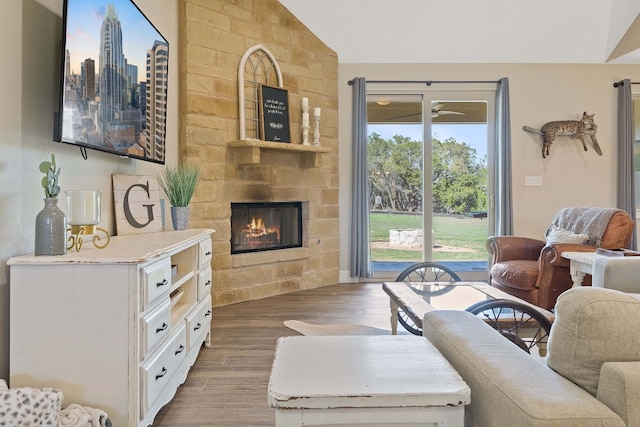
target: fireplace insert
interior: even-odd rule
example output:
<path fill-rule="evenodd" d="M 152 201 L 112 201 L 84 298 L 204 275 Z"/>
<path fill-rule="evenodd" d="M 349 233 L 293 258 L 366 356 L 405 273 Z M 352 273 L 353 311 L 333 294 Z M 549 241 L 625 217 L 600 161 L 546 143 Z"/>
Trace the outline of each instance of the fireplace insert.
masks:
<path fill-rule="evenodd" d="M 290 248 L 302 246 L 302 202 L 262 202 L 260 203 L 231 203 L 231 253 L 234 254 Z"/>

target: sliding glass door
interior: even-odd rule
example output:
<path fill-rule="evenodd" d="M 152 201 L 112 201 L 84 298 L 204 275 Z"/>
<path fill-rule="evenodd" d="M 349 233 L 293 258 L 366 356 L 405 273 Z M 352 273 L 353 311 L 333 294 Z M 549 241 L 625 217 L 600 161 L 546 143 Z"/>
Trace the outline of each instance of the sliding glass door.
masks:
<path fill-rule="evenodd" d="M 458 272 L 473 270 L 486 271 L 487 256 L 484 243 L 489 232 L 489 211 L 490 183 L 488 179 L 488 153 L 492 132 L 495 91 L 440 91 L 428 90 L 404 92 L 377 91 L 369 89 L 367 105 L 368 117 L 371 255 L 377 278 L 384 272 L 391 278 L 409 264 L 421 261 L 431 261 L 443 263 Z"/>
<path fill-rule="evenodd" d="M 424 231 L 425 227 L 424 208 L 424 146 L 423 99 L 422 95 L 411 94 L 403 95 L 396 94 L 385 96 L 368 96 L 367 108 L 368 120 L 368 158 L 370 201 L 370 236 L 372 261 L 378 263 L 414 263 L 424 260 Z"/>

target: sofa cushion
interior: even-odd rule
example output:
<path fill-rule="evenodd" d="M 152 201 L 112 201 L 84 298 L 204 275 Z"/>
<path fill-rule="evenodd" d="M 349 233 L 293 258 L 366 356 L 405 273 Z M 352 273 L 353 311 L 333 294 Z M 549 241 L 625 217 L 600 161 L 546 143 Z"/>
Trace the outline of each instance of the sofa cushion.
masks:
<path fill-rule="evenodd" d="M 61 408 L 63 400 L 63 395 L 61 391 L 53 388 L 43 388 L 41 389 L 28 387 L 12 388 L 8 388 L 4 380 L 0 380 L 0 426 L 58 426 L 58 414 Z"/>
<path fill-rule="evenodd" d="M 636 427 L 640 426 L 640 361 L 636 362 L 607 362 L 603 364 L 601 372 L 597 395 L 598 400 L 604 403 L 621 417 L 625 422 L 628 427 Z"/>
<path fill-rule="evenodd" d="M 471 390 L 471 403 L 465 409 L 465 426 L 510 426 L 549 427 L 624 426 L 622 419 L 606 406 L 581 388 L 561 376 L 499 334 L 479 318 L 467 311 L 435 310 L 424 314 L 423 333 L 460 374 Z"/>
<path fill-rule="evenodd" d="M 640 361 L 640 300 L 616 290 L 587 287 L 579 287 L 568 290 L 559 296 L 556 306 L 556 317 L 552 326 L 548 343 L 547 365 L 566 378 L 582 387 L 595 396 L 597 391 L 601 368 L 604 363 L 610 361 Z"/>
<path fill-rule="evenodd" d="M 536 283 L 539 273 L 537 260 L 511 260 L 497 263 L 492 266 L 490 273 L 492 280 L 506 287 L 515 288 L 522 290 L 532 290 L 536 288 Z"/>
<path fill-rule="evenodd" d="M 612 289 L 628 293 L 640 293 L 640 256 L 604 257 L 596 257 L 593 265 L 592 286 Z"/>

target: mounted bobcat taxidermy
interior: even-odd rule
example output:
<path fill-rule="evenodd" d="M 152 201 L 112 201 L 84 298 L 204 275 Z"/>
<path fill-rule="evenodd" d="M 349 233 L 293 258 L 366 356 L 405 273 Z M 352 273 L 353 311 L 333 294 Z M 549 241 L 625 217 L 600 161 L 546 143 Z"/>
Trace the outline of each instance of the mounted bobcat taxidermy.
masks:
<path fill-rule="evenodd" d="M 523 130 L 542 135 L 543 139 L 542 150 L 542 155 L 545 159 L 549 154 L 549 149 L 551 145 L 555 140 L 557 136 L 571 136 L 581 141 L 585 151 L 587 151 L 587 145 L 585 139 L 586 135 L 588 135 L 597 154 L 601 156 L 602 152 L 596 139 L 596 135 L 597 126 L 594 121 L 594 114 L 588 115 L 585 111 L 581 120 L 552 121 L 545 124 L 539 130 L 527 126 L 523 126 Z"/>

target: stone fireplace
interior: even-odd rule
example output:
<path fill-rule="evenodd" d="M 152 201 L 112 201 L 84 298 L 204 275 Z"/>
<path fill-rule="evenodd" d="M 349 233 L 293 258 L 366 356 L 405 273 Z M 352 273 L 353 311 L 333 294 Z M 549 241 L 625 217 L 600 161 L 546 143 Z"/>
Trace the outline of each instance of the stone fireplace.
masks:
<path fill-rule="evenodd" d="M 302 247 L 303 232 L 302 211 L 302 202 L 266 202 L 262 203 L 231 203 L 231 254 L 236 254 Z"/>
<path fill-rule="evenodd" d="M 213 228 L 212 287 L 213 306 L 219 306 L 338 283 L 339 270 L 338 137 L 338 56 L 316 37 L 277 0 L 247 1 L 209 0 L 181 0 L 180 33 L 180 101 L 181 121 L 180 160 L 195 161 L 201 165 L 201 179 L 191 204 L 190 228 Z M 238 67 L 245 50 L 260 43 L 273 53 L 282 71 L 283 88 L 288 91 L 291 142 L 264 144 L 257 140 L 239 140 Z M 232 251 L 232 203 L 301 202 L 302 228 L 300 246 L 286 243 L 286 248 L 240 252 Z M 310 151 L 301 144 L 301 97 L 308 97 L 310 106 L 321 108 L 320 139 L 322 151 Z"/>

